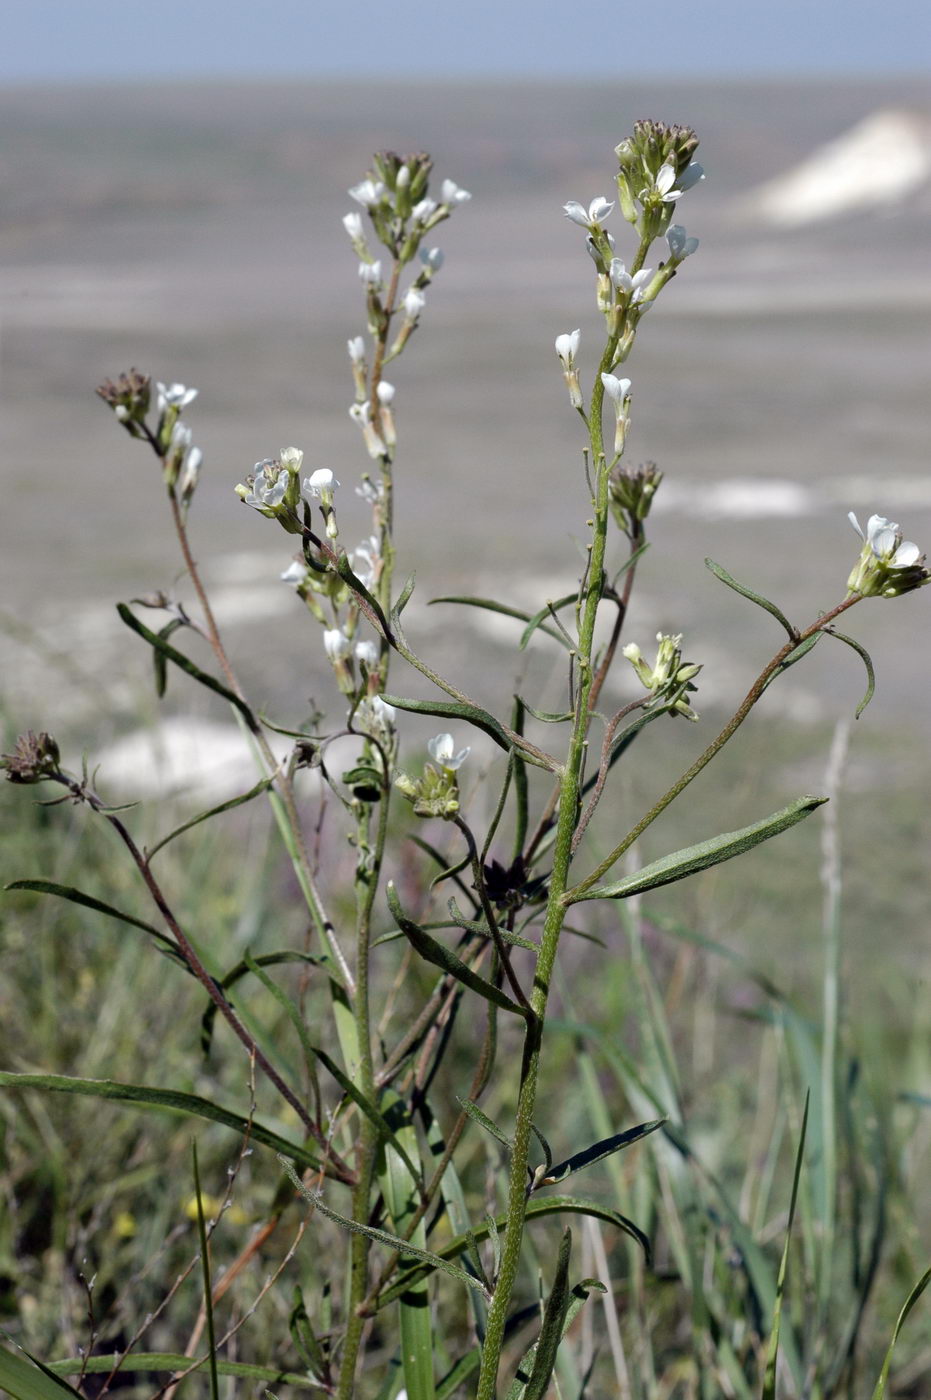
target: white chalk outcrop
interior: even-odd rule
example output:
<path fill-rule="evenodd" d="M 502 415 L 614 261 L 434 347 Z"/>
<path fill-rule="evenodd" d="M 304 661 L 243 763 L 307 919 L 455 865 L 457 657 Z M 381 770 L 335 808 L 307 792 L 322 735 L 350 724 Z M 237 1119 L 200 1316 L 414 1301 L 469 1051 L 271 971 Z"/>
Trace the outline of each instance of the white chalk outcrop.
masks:
<path fill-rule="evenodd" d="M 841 136 L 819 147 L 798 166 L 754 189 L 740 201 L 743 212 L 756 221 L 775 227 L 798 227 L 843 216 L 854 211 L 900 207 L 931 181 L 931 116 L 889 109 L 872 113 Z"/>

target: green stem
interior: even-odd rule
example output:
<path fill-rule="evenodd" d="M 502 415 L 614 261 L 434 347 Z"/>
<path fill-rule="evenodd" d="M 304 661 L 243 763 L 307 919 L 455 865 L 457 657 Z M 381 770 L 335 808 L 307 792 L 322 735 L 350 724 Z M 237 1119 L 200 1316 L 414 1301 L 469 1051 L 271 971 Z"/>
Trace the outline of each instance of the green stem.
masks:
<path fill-rule="evenodd" d="M 572 858 L 572 841 L 577 819 L 588 730 L 591 722 L 589 703 L 593 683 L 592 654 L 597 613 L 604 586 L 604 565 L 608 519 L 608 469 L 603 448 L 602 415 L 604 391 L 600 373 L 611 369 L 617 340 L 613 336 L 606 346 L 593 389 L 589 415 L 592 461 L 597 473 L 591 548 L 576 662 L 579 679 L 573 727 L 565 769 L 560 782 L 559 806 L 550 889 L 531 999 L 532 1016 L 528 1018 L 510 1167 L 506 1230 L 498 1278 L 489 1310 L 476 1400 L 494 1400 L 507 1315 L 519 1265 L 526 1206 L 526 1189 L 542 1035 L 552 975 L 566 912 L 565 898 Z"/>

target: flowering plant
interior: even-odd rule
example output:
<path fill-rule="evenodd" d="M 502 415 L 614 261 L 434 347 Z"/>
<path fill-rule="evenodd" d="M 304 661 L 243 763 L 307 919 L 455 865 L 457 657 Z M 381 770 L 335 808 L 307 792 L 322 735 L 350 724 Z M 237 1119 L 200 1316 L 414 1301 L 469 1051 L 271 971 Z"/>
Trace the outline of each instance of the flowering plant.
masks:
<path fill-rule="evenodd" d="M 555 349 L 581 433 L 580 504 L 590 517 L 584 567 L 572 594 L 527 614 L 491 598 L 450 601 L 504 611 L 557 648 L 565 665 L 567 706 L 555 715 L 519 699 L 507 717 L 487 709 L 413 650 L 402 623 L 414 579 L 397 586 L 394 526 L 398 472 L 397 390 L 383 375 L 421 326 L 443 255 L 424 240 L 471 197 L 449 179 L 432 198 L 430 157 L 383 152 L 350 195 L 359 207 L 342 220 L 358 264 L 367 328 L 347 341 L 354 398 L 350 408 L 369 465 L 355 490 L 371 512 L 370 534 L 351 552 L 342 544 L 335 472 L 291 446 L 257 463 L 235 492 L 259 515 L 281 526 L 298 552 L 281 574 L 309 615 L 340 697 L 338 728 L 307 725 L 281 762 L 266 723 L 239 683 L 191 551 L 186 520 L 203 461 L 185 417 L 197 392 L 179 384 L 153 386 L 135 369 L 97 390 L 131 437 L 148 445 L 158 461 L 200 618 L 177 606 L 157 632 L 140 618 L 144 603 L 120 608 L 123 621 L 153 649 L 162 668 L 176 666 L 231 705 L 254 751 L 260 780 L 241 800 L 268 795 L 312 927 L 314 945 L 286 951 L 305 960 L 326 985 L 331 1019 L 325 1035 L 272 977 L 273 958 L 246 958 L 241 977 L 274 992 L 297 1031 L 307 1062 L 303 1077 L 241 1008 L 249 995 L 215 976 L 121 812 L 104 802 L 87 773 L 68 770 L 52 737 L 28 732 L 2 761 L 12 783 L 52 785 L 114 828 L 152 901 L 160 924 L 146 927 L 178 968 L 193 976 L 289 1113 L 297 1135 L 288 1137 L 249 1115 L 241 1130 L 279 1155 L 266 1163 L 305 1202 L 314 1228 L 336 1225 L 344 1242 L 330 1315 L 295 1304 L 295 1330 L 312 1387 L 345 1400 L 360 1394 L 433 1400 L 473 1383 L 478 1400 L 494 1400 L 509 1367 L 508 1397 L 542 1400 L 552 1382 L 566 1330 L 599 1281 L 573 1277 L 572 1234 L 567 1228 L 545 1274 L 548 1290 L 529 1349 L 513 1347 L 529 1301 L 520 1273 L 532 1220 L 541 1215 L 588 1216 L 610 1224 L 649 1258 L 650 1240 L 640 1221 L 588 1198 L 546 1193 L 571 1175 L 661 1131 L 663 1115 L 619 1125 L 556 1162 L 542 1128 L 538 1085 L 551 993 L 569 920 L 594 901 L 617 902 L 710 868 L 767 841 L 809 817 L 826 799 L 807 795 L 739 830 L 709 835 L 636 871 L 617 869 L 641 836 L 727 744 L 769 687 L 827 636 L 866 653 L 834 624 L 865 597 L 891 598 L 930 581 L 924 558 L 885 517 L 870 517 L 859 557 L 840 600 L 802 626 L 710 560 L 713 575 L 775 618 L 787 636 L 728 720 L 679 777 L 599 855 L 584 839 L 622 759 L 665 716 L 700 721 L 691 704 L 702 665 L 682 658 L 682 636 L 660 634 L 655 662 L 622 638 L 662 472 L 623 462 L 635 393 L 624 373 L 644 316 L 699 245 L 673 217 L 679 200 L 703 178 L 692 130 L 643 121 L 618 148 L 617 205 L 638 239 L 624 261 L 607 226 L 616 204 L 602 195 L 563 206 L 593 264 L 600 336 L 591 374 L 583 373 L 581 328 L 555 336 Z M 355 860 L 351 898 L 328 884 L 307 843 L 313 816 L 300 773 L 314 768 L 337 797 Z M 481 1133 L 503 1148 L 503 1197 L 472 1213 L 458 1164 L 460 1143 Z M 420 844 L 440 868 L 417 899 L 391 858 L 392 830 L 409 816 L 438 824 Z M 461 1007 L 469 1007 L 471 1071 L 454 1110 L 433 1091 Z M 471 798 L 469 733 L 495 746 L 499 794 L 489 818 Z M 427 993 L 400 1018 L 392 1013 L 396 990 L 376 1018 L 373 998 L 385 992 L 384 950 L 394 957 L 394 984 L 417 979 Z M 602 710 L 619 650 L 642 687 L 609 714 Z M 441 1340 L 443 1319 L 467 1297 L 471 1338 L 456 1357 Z M 176 643 L 183 628 L 199 631 L 212 648 L 218 674 L 207 674 Z M 513 1120 L 504 1127 L 479 1106 L 493 1079 L 509 1086 Z M 331 772 L 327 754 L 338 736 L 354 741 L 355 761 L 342 775 Z M 421 757 L 408 717 L 419 714 L 440 726 Z M 429 919 L 432 888 L 456 888 L 443 914 Z M 407 694 L 412 670 L 430 684 L 426 699 Z M 398 1341 L 384 1350 L 392 1316 Z"/>

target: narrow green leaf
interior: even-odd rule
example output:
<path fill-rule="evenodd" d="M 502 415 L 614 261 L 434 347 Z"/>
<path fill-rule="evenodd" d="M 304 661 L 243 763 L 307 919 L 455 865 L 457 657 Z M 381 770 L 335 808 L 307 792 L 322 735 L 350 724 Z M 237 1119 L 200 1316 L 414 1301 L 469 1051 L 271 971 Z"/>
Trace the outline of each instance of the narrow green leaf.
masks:
<path fill-rule="evenodd" d="M 336 563 L 336 571 L 343 580 L 348 583 L 364 604 L 363 611 L 367 612 L 386 638 L 390 638 L 391 631 L 384 613 L 378 601 L 364 585 L 352 570 L 347 553 L 343 550 L 338 557 Z"/>
<path fill-rule="evenodd" d="M 196 816 L 178 827 L 160 840 L 151 848 L 146 850 L 146 859 L 150 862 L 156 853 L 178 836 L 205 821 L 248 802 L 274 785 L 274 777 L 261 780 L 247 792 L 226 801 Z"/>
<path fill-rule="evenodd" d="M 167 660 L 162 650 L 156 649 L 153 653 L 153 659 L 156 695 L 160 699 L 164 698 L 167 688 Z M 163 641 L 168 639 L 175 631 L 185 625 L 180 618 L 172 618 L 157 634 Z"/>
<path fill-rule="evenodd" d="M 902 1328 L 910 1312 L 931 1281 L 931 1267 L 921 1277 L 911 1290 L 898 1316 L 890 1344 L 885 1356 L 881 1372 L 872 1396 L 872 1400 L 884 1400 L 894 1350 Z"/>
<path fill-rule="evenodd" d="M 528 791 L 528 780 L 526 766 L 520 754 L 515 750 L 512 758 L 515 801 L 516 809 L 512 850 L 512 864 L 523 852 L 527 834 L 529 814 Z M 515 733 L 523 735 L 524 730 L 524 706 L 519 696 L 515 696 L 512 717 L 512 728 Z"/>
<path fill-rule="evenodd" d="M 283 950 L 261 955 L 253 960 L 258 967 L 265 967 L 298 962 L 308 965 L 321 967 L 331 979 L 335 977 L 335 971 L 330 958 L 307 954 L 296 950 Z M 218 1007 L 214 1001 L 208 999 L 207 1006 L 201 1019 L 201 1049 L 205 1056 L 209 1054 Z M 250 964 L 243 959 L 221 978 L 218 983 L 222 990 L 227 991 L 250 972 Z"/>
<path fill-rule="evenodd" d="M 557 1258 L 557 1265 L 551 1290 L 545 1306 L 543 1319 L 532 1370 L 526 1387 L 523 1391 L 523 1400 L 543 1400 L 556 1363 L 557 1350 L 562 1339 L 564 1326 L 570 1300 L 568 1273 L 572 1240 L 571 1231 L 567 1228 L 562 1237 Z"/>
<path fill-rule="evenodd" d="M 173 647 L 161 637 L 143 624 L 126 604 L 121 603 L 117 605 L 118 614 L 124 623 L 180 669 L 206 688 L 222 696 L 242 714 L 251 732 L 258 732 L 258 722 L 247 704 L 229 688 L 201 669 L 183 653 Z"/>
<path fill-rule="evenodd" d="M 491 1118 L 482 1111 L 471 1099 L 457 1096 L 457 1101 L 469 1118 L 482 1128 L 503 1145 L 509 1156 L 513 1150 L 513 1145 L 506 1135 Z"/>
<path fill-rule="evenodd" d="M 479 707 L 461 702 L 436 700 L 422 701 L 386 695 L 382 699 L 397 708 L 415 713 L 431 715 L 447 719 L 460 720 L 471 724 L 488 735 L 506 752 L 510 752 L 512 744 L 500 722 L 488 712 Z"/>
<path fill-rule="evenodd" d="M 4 886 L 5 890 L 25 890 L 53 895 L 123 922 L 148 933 L 180 955 L 178 948 L 173 939 L 155 926 L 123 912 L 108 904 L 75 888 L 40 879 L 25 879 L 10 882 Z"/>
<path fill-rule="evenodd" d="M 447 906 L 450 912 L 452 925 L 486 939 L 492 937 L 486 923 L 467 919 L 456 903 L 455 898 L 451 896 Z M 516 934 L 505 928 L 499 928 L 499 934 L 503 942 L 539 953 L 539 945 L 530 940 Z M 447 923 L 430 924 L 423 927 L 450 927 Z"/>
<path fill-rule="evenodd" d="M 562 1326 L 562 1338 L 565 1336 L 593 1289 L 603 1293 L 608 1291 L 604 1284 L 598 1280 L 589 1278 L 581 1281 L 571 1289 L 568 1306 Z M 506 1394 L 505 1400 L 521 1400 L 524 1395 L 524 1388 L 528 1382 L 535 1362 L 539 1342 L 535 1341 L 522 1358 L 518 1366 L 514 1381 Z M 579 1400 L 583 1400 L 584 1391 L 579 1393 Z"/>
<path fill-rule="evenodd" d="M 740 595 L 753 602 L 771 614 L 785 629 L 790 637 L 794 639 L 798 637 L 798 632 L 776 605 L 745 585 L 741 584 L 728 573 L 725 569 L 710 558 L 705 558 L 705 565 L 717 578 Z"/>
<path fill-rule="evenodd" d="M 398 925 L 414 948 L 426 961 L 450 974 L 463 985 L 497 1006 L 525 1018 L 527 1013 L 524 1009 L 493 984 L 468 967 L 457 955 L 433 938 L 422 928 L 404 915 L 393 881 L 389 882 L 386 891 L 390 909 Z"/>
<path fill-rule="evenodd" d="M 525 700 L 523 703 L 527 711 L 534 718 L 543 723 L 551 723 L 555 724 L 568 722 L 574 718 L 574 711 L 554 712 L 550 712 L 538 709 Z"/>
<path fill-rule="evenodd" d="M 524 650 L 528 644 L 534 632 L 539 629 L 544 630 L 548 635 L 553 636 L 568 648 L 572 645 L 571 640 L 564 637 L 558 629 L 543 626 L 546 620 L 564 607 L 576 603 L 578 594 L 574 592 L 547 604 L 531 617 L 520 639 L 519 649 Z"/>
<path fill-rule="evenodd" d="M 540 1130 L 535 1124 L 531 1122 L 531 1130 L 542 1148 L 544 1155 L 544 1162 L 541 1168 L 537 1168 L 537 1175 L 549 1177 L 550 1172 L 553 1164 L 553 1155 L 552 1150 L 548 1141 Z M 530 1190 L 534 1189 L 532 1185 Z"/>
<path fill-rule="evenodd" d="M 396 602 L 391 610 L 391 615 L 392 621 L 396 623 L 400 616 L 403 612 L 414 590 L 415 584 L 415 573 L 412 572 L 407 579 Z"/>
<path fill-rule="evenodd" d="M 323 1202 L 319 1195 L 309 1190 L 300 1179 L 288 1158 L 283 1154 L 279 1154 L 279 1161 L 298 1192 L 314 1209 L 352 1233 L 359 1233 L 403 1256 L 414 1258 L 427 1267 L 424 1274 L 438 1269 L 468 1286 L 479 1290 L 488 1297 L 484 1285 L 463 1269 L 450 1263 L 446 1258 L 415 1246 L 410 1242 L 388 1232 L 348 1218 L 333 1210 Z M 392 1296 L 396 1297 L 409 1290 L 416 1280 L 410 1275 L 405 1275 L 403 1285 L 392 1291 Z M 417 1279 L 422 1274 L 418 1270 Z"/>
<path fill-rule="evenodd" d="M 611 884 L 582 889 L 578 895 L 571 890 L 564 896 L 567 904 L 593 899 L 624 898 L 677 881 L 740 855 L 797 824 L 829 800 L 823 797 L 805 796 L 770 816 L 735 832 L 724 833 L 688 848 L 684 848 L 645 866 L 633 874 Z"/>
<path fill-rule="evenodd" d="M 825 633 L 815 632 L 792 650 L 768 679 L 763 687 L 764 691 L 786 671 L 806 656 L 815 646 Z"/>
<path fill-rule="evenodd" d="M 782 1309 L 792 1229 L 795 1215 L 809 1112 L 810 1090 L 806 1095 L 804 1111 L 795 1163 L 788 1218 L 784 1243 L 776 1286 L 776 1296 L 771 1333 L 768 1346 L 761 1400 L 776 1400 L 777 1366 Z"/>
<path fill-rule="evenodd" d="M 464 1191 L 453 1160 L 449 1159 L 442 1177 L 440 1189 L 450 1227 L 456 1235 L 470 1233 L 469 1218 Z M 447 1145 L 440 1127 L 427 1101 L 423 1101 L 420 1106 L 420 1114 L 426 1136 L 429 1151 L 434 1162 L 438 1163 L 445 1153 Z M 487 1319 L 487 1310 L 483 1295 L 475 1290 L 471 1290 L 469 1297 L 477 1337 L 480 1341 L 484 1338 Z M 485 1275 L 477 1248 L 474 1243 L 465 1250 L 463 1264 L 480 1278 L 490 1292 L 490 1285 Z"/>
<path fill-rule="evenodd" d="M 668 1119 L 661 1118 L 638 1125 L 635 1127 L 597 1142 L 550 1168 L 536 1187 L 559 1183 L 578 1171 L 623 1149 L 644 1138 L 664 1125 Z"/>
<path fill-rule="evenodd" d="M 196 1142 L 193 1142 L 192 1147 L 193 1170 L 199 1244 L 204 1288 L 204 1306 L 207 1337 L 211 1400 L 219 1400 L 215 1330 L 213 1312 L 213 1291 L 210 1267 L 210 1260 L 203 1206 Z"/>
<path fill-rule="evenodd" d="M 566 1196 L 532 1197 L 528 1202 L 525 1217 L 528 1222 L 544 1216 L 566 1214 L 582 1214 L 600 1220 L 626 1233 L 641 1246 L 648 1264 L 652 1258 L 650 1242 L 645 1233 L 629 1219 L 621 1213 L 592 1200 Z M 473 1227 L 469 1235 L 461 1233 L 436 1252 L 445 1260 L 457 1257 L 467 1250 L 471 1239 L 480 1242 L 491 1234 L 491 1225 L 487 1221 Z M 430 1270 L 418 1265 L 402 1276 L 379 1298 L 379 1307 L 391 1302 L 408 1286 L 411 1279 L 424 1275 Z M 502 1212 L 492 1223 L 499 1232 L 507 1232 L 507 1214 Z"/>
<path fill-rule="evenodd" d="M 427 1243 L 426 1223 L 422 1218 L 412 1232 L 409 1227 L 419 1205 L 418 1184 L 422 1177 L 420 1167 L 413 1168 L 411 1158 L 420 1158 L 417 1137 L 406 1103 L 396 1092 L 388 1090 L 383 1101 L 385 1114 L 391 1125 L 392 1141 L 385 1143 L 379 1156 L 377 1174 L 392 1228 L 398 1234 L 409 1238 L 410 1243 L 423 1250 Z M 408 1400 L 435 1400 L 433 1327 L 431 1315 L 428 1283 L 424 1279 L 399 1298 L 399 1311 L 401 1354 L 405 1388 Z"/>
<path fill-rule="evenodd" d="M 225 1109 L 202 1097 L 182 1092 L 107 1080 L 83 1079 L 51 1074 L 35 1074 L 0 1071 L 0 1087 L 22 1090 L 31 1088 L 77 1094 L 120 1102 L 127 1102 L 162 1111 L 207 1119 L 221 1124 L 280 1153 L 285 1153 L 307 1167 L 318 1168 L 319 1159 L 306 1148 L 293 1143 L 260 1123 Z"/>
<path fill-rule="evenodd" d="M 218 1374 L 271 1384 L 286 1384 L 305 1389 L 322 1390 L 320 1382 L 303 1374 L 245 1363 L 217 1359 Z M 174 1372 L 186 1371 L 193 1366 L 202 1366 L 206 1357 L 194 1363 L 191 1358 L 182 1354 L 166 1353 L 132 1353 L 121 1362 L 120 1371 L 128 1374 Z M 83 1366 L 86 1374 L 108 1374 L 114 1367 L 113 1353 L 103 1356 L 79 1357 L 60 1360 L 50 1363 L 48 1370 L 56 1375 L 78 1374 Z M 54 1396 L 36 1396 L 34 1400 L 64 1400 L 59 1390 Z M 68 1387 L 66 1393 L 73 1396 L 78 1393 Z M 33 1400 L 33 1397 L 22 1396 L 19 1400 Z"/>
<path fill-rule="evenodd" d="M 376 1129 L 381 1140 L 391 1145 L 404 1164 L 413 1181 L 418 1182 L 420 1178 L 417 1168 L 408 1152 L 393 1131 L 385 1117 L 365 1096 L 361 1091 L 326 1052 L 321 1047 L 311 1046 L 312 1051 L 340 1086 L 343 1091 L 355 1104 Z"/>
<path fill-rule="evenodd" d="M 301 1356 L 309 1372 L 317 1379 L 322 1381 L 326 1378 L 327 1366 L 322 1347 L 315 1334 L 304 1301 L 301 1285 L 295 1285 L 294 1290 L 292 1308 L 289 1317 L 289 1329 L 294 1346 Z"/>
<path fill-rule="evenodd" d="M 527 623 L 531 621 L 531 615 L 525 611 L 502 604 L 494 600 L 470 596 L 461 596 L 445 595 L 430 600 L 430 605 L 444 603 L 449 603 L 473 607 L 495 612 Z M 539 624 L 544 632 L 562 643 L 563 639 L 555 629 Z M 544 616 L 548 616 L 548 609 L 544 609 Z"/>
<path fill-rule="evenodd" d="M 868 681 L 866 693 L 858 705 L 855 714 L 855 718 L 859 718 L 871 700 L 875 691 L 875 673 L 871 657 L 867 650 L 856 640 L 829 627 L 825 631 L 826 635 L 831 636 L 847 645 L 859 655 L 863 662 L 866 669 Z"/>
<path fill-rule="evenodd" d="M 51 1367 L 47 1367 L 20 1348 L 15 1351 L 0 1343 L 0 1387 L 16 1400 L 64 1400 L 64 1396 L 79 1397 L 80 1393 L 55 1374 Z M 78 1375 L 82 1368 L 82 1361 L 78 1358 L 68 1370 Z M 111 1359 L 108 1369 L 112 1367 Z"/>

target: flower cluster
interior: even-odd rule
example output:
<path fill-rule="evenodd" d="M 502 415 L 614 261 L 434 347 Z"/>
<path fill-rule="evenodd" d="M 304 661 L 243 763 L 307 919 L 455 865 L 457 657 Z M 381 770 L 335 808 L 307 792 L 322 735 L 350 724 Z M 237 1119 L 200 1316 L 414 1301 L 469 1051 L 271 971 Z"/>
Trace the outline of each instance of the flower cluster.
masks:
<path fill-rule="evenodd" d="M 656 492 L 663 478 L 663 474 L 652 461 L 634 468 L 626 468 L 618 464 L 610 473 L 608 483 L 610 505 L 617 524 L 631 538 L 640 534 L 640 526 L 648 515 Z"/>
<path fill-rule="evenodd" d="M 0 756 L 0 767 L 4 770 L 9 781 L 18 784 L 35 784 L 58 772 L 60 755 L 58 745 L 51 735 L 44 731 L 37 734 L 30 730 L 18 738 L 13 752 Z"/>
<path fill-rule="evenodd" d="M 656 660 L 652 667 L 644 659 L 640 649 L 634 642 L 623 647 L 623 655 L 633 666 L 644 687 L 652 693 L 652 701 L 668 709 L 670 714 L 678 714 L 690 720 L 698 720 L 698 715 L 691 709 L 686 696 L 698 689 L 693 683 L 702 665 L 683 662 L 681 648 L 682 636 L 657 633 L 658 648 Z"/>
<path fill-rule="evenodd" d="M 638 229 L 642 239 L 649 241 L 665 233 L 669 229 L 677 200 L 704 177 L 702 167 L 692 159 L 700 140 L 691 128 L 644 120 L 635 123 L 633 136 L 622 141 L 615 149 L 619 164 L 617 179 L 619 204 L 624 218 Z M 685 233 L 682 229 L 681 236 L 684 245 Z"/>
<path fill-rule="evenodd" d="M 154 430 L 149 427 L 146 421 L 151 401 L 151 378 L 134 369 L 119 376 L 116 381 L 106 379 L 95 391 L 113 410 L 117 418 L 133 437 L 148 441 L 161 460 L 164 481 L 170 494 L 177 494 L 184 509 L 189 505 L 195 491 L 203 460 L 202 450 L 194 446 L 190 428 L 179 420 L 182 413 L 197 396 L 198 390 L 179 383 L 167 384 L 156 382 L 158 420 Z"/>
<path fill-rule="evenodd" d="M 931 573 L 926 566 L 926 558 L 915 543 L 904 540 L 899 525 L 879 515 L 869 517 L 865 533 L 861 528 L 855 514 L 851 511 L 848 518 L 863 541 L 860 557 L 847 582 L 848 592 L 865 596 L 895 597 L 920 587 L 931 581 Z"/>
<path fill-rule="evenodd" d="M 404 773 L 398 773 L 394 784 L 411 803 L 415 815 L 426 818 L 436 817 L 448 820 L 455 819 L 459 811 L 459 794 L 457 772 L 472 750 L 468 747 L 456 752 L 453 736 L 447 732 L 439 734 L 428 742 L 428 750 L 434 762 L 425 764 L 421 778 L 414 779 Z"/>

